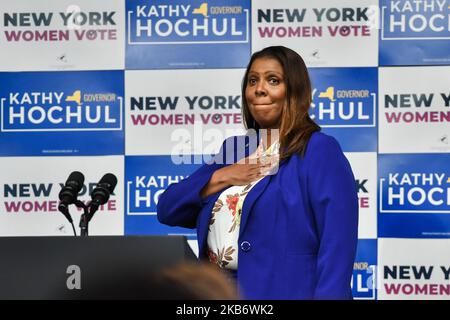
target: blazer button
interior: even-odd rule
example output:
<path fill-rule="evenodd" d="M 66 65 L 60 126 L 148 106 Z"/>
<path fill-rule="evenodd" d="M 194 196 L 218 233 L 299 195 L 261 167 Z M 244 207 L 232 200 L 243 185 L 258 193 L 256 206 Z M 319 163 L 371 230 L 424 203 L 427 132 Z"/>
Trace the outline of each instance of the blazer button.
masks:
<path fill-rule="evenodd" d="M 241 249 L 245 252 L 246 252 L 250 251 L 251 247 L 251 244 L 247 241 L 243 241 L 241 244 Z"/>

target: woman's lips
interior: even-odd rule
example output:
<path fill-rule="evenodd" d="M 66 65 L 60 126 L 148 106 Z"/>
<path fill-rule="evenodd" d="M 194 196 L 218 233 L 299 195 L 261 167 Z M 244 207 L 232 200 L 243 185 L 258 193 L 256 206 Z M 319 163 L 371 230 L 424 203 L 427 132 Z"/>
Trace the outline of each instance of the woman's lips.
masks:
<path fill-rule="evenodd" d="M 254 107 L 258 107 L 263 106 L 261 107 L 273 106 L 273 103 L 253 103 L 252 106 Z"/>

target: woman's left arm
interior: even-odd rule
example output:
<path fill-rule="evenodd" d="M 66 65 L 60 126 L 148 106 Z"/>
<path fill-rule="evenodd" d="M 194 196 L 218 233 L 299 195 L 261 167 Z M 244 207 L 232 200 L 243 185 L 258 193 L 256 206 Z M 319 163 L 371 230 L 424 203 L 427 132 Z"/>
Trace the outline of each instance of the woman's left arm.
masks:
<path fill-rule="evenodd" d="M 315 141 L 311 140 L 312 144 L 308 146 L 310 153 L 310 158 L 308 172 L 308 185 L 310 199 L 316 221 L 318 236 L 320 240 L 317 262 L 316 285 L 314 299 L 352 299 L 352 294 L 350 285 L 358 238 L 358 200 L 355 179 L 349 163 L 336 140 L 330 136 L 320 135 Z"/>

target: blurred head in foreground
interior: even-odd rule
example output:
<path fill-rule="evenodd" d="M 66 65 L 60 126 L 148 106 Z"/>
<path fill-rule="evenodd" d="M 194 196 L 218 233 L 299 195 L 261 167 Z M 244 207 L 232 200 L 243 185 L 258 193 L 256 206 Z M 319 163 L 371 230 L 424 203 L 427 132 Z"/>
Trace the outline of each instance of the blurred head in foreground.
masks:
<path fill-rule="evenodd" d="M 107 270 L 99 268 L 95 273 L 90 275 L 96 281 L 83 286 L 83 284 L 81 290 L 76 290 L 70 291 L 66 290 L 62 294 L 61 299 L 100 300 L 106 299 L 121 300 L 229 300 L 239 299 L 237 292 L 235 281 L 226 277 L 217 267 L 208 263 L 189 262 L 184 262 L 173 266 L 155 271 L 144 272 L 131 269 L 125 269 L 121 270 L 115 269 L 110 272 Z"/>

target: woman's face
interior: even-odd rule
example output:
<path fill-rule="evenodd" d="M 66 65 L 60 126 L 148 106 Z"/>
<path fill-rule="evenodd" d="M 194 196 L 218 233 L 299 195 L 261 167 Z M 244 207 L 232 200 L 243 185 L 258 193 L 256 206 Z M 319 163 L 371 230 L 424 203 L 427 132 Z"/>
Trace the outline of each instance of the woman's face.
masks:
<path fill-rule="evenodd" d="M 245 93 L 245 97 L 251 114 L 261 128 L 279 128 L 283 109 L 286 102 L 286 85 L 284 79 L 284 72 L 280 63 L 275 58 L 257 58 L 252 64 L 249 70 Z"/>

